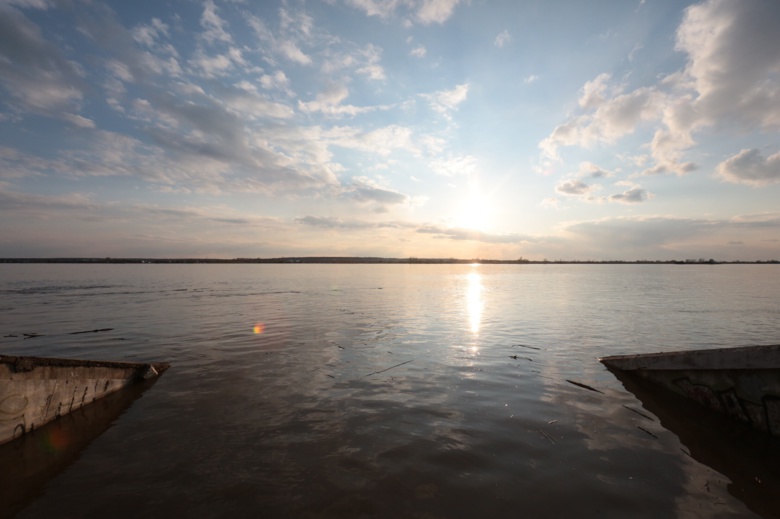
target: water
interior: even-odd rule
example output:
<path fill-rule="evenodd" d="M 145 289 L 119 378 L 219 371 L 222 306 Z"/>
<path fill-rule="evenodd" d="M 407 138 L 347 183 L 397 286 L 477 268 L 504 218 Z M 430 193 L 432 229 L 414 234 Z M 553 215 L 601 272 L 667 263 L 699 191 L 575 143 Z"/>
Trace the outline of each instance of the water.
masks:
<path fill-rule="evenodd" d="M 15 265 L 0 265 L 0 353 L 169 362 L 174 366 L 65 467 L 26 498 L 18 517 L 190 516 L 325 517 L 618 517 L 774 517 L 773 502 L 741 494 L 730 477 L 688 455 L 692 452 L 595 359 L 612 354 L 778 343 L 780 336 L 780 271 L 772 265 L 87 265 Z M 568 379 L 598 389 L 600 393 L 569 383 Z M 106 328 L 113 330 L 73 335 L 69 333 Z"/>

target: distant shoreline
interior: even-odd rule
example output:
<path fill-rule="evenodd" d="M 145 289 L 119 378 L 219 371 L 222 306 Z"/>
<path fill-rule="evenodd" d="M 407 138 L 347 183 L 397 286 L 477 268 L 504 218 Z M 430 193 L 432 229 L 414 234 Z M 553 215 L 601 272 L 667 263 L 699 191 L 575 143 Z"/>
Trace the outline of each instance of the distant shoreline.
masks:
<path fill-rule="evenodd" d="M 745 264 L 780 264 L 779 260 L 733 261 L 720 261 L 712 259 L 659 260 L 530 260 L 521 258 L 516 260 L 473 259 L 439 258 L 416 258 L 344 257 L 297 257 L 220 259 L 194 258 L 107 258 L 0 258 L 0 263 L 96 264 L 294 264 L 298 263 L 319 264 L 544 264 L 665 264 L 688 265 Z"/>

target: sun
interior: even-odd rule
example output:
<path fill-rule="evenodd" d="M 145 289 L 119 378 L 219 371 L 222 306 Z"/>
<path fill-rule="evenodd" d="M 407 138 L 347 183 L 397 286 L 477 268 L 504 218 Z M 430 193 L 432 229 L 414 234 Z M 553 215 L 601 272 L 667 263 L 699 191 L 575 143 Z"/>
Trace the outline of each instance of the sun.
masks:
<path fill-rule="evenodd" d="M 485 230 L 491 226 L 492 221 L 493 209 L 489 201 L 483 197 L 472 192 L 463 202 L 457 210 L 455 218 L 455 225 L 463 228 L 475 230 Z"/>

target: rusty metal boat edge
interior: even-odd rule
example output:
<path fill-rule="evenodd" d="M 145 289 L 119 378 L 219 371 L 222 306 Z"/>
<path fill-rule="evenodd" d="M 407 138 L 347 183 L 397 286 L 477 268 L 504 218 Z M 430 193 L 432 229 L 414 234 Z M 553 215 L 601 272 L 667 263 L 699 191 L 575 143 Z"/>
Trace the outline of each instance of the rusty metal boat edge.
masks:
<path fill-rule="evenodd" d="M 92 402 L 130 385 L 158 377 L 171 366 L 166 363 L 143 363 L 0 355 L 0 444 L 5 443 Z"/>
<path fill-rule="evenodd" d="M 611 356 L 598 359 L 611 371 L 625 373 L 656 384 L 699 403 L 711 409 L 725 414 L 738 421 L 776 436 L 780 436 L 780 345 L 770 345 L 698 350 L 664 352 L 644 354 Z"/>

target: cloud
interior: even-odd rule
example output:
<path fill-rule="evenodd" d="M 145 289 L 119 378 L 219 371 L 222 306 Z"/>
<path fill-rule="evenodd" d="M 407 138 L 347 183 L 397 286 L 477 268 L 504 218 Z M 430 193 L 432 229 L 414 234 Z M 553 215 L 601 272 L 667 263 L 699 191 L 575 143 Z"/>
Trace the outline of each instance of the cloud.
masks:
<path fill-rule="evenodd" d="M 413 132 L 411 128 L 398 125 L 391 125 L 369 131 L 354 127 L 342 126 L 334 127 L 326 131 L 322 136 L 329 144 L 351 149 L 355 149 L 385 157 L 398 150 L 403 150 L 416 155 L 420 153 L 412 138 Z"/>
<path fill-rule="evenodd" d="M 587 161 L 580 163 L 580 175 L 585 176 L 592 178 L 599 178 L 610 177 L 614 175 L 614 173 L 603 169 L 595 164 Z"/>
<path fill-rule="evenodd" d="M 388 19 L 395 15 L 397 10 L 402 10 L 408 14 L 413 21 L 425 25 L 435 23 L 442 24 L 451 16 L 455 8 L 462 0 L 346 0 L 346 4 L 362 11 L 368 16 L 376 16 L 384 19 Z"/>
<path fill-rule="evenodd" d="M 736 122 L 747 128 L 759 127 L 777 129 L 780 125 L 780 40 L 777 36 L 780 15 L 780 3 L 769 0 L 747 0 L 736 2 L 725 0 L 709 0 L 688 8 L 677 32 L 677 49 L 688 54 L 687 74 L 693 82 L 698 96 L 692 104 L 696 118 L 691 125 Z"/>
<path fill-rule="evenodd" d="M 410 198 L 406 195 L 391 189 L 381 186 L 374 181 L 365 177 L 354 177 L 351 184 L 347 189 L 347 194 L 353 199 L 361 203 L 366 203 L 377 202 L 383 209 L 389 205 L 407 204 Z"/>
<path fill-rule="evenodd" d="M 76 126 L 84 128 L 95 128 L 95 124 L 93 120 L 84 117 L 79 115 L 66 113 L 62 114 L 62 118 L 67 121 Z"/>
<path fill-rule="evenodd" d="M 9 97 L 30 110 L 50 116 L 57 116 L 61 113 L 79 109 L 83 98 L 85 85 L 81 68 L 63 54 L 60 46 L 48 42 L 39 27 L 16 9 L 8 5 L 0 5 L 0 81 Z"/>
<path fill-rule="evenodd" d="M 200 22 L 202 27 L 204 28 L 203 39 L 212 44 L 216 42 L 232 43 L 232 38 L 227 29 L 227 23 L 218 15 L 216 6 L 212 0 L 206 0 L 203 5 L 203 11 Z"/>
<path fill-rule="evenodd" d="M 364 113 L 380 110 L 385 110 L 389 107 L 383 106 L 370 106 L 360 107 L 352 105 L 345 105 L 341 103 L 349 96 L 349 91 L 345 84 L 330 83 L 316 96 L 315 100 L 307 102 L 301 101 L 298 102 L 298 107 L 302 112 L 311 113 L 318 112 L 330 116 L 342 116 L 346 115 L 353 116 Z"/>
<path fill-rule="evenodd" d="M 532 74 L 528 76 L 527 76 L 523 79 L 523 83 L 526 84 L 530 84 L 535 82 L 538 81 L 539 77 L 540 76 Z"/>
<path fill-rule="evenodd" d="M 445 158 L 436 159 L 429 164 L 429 167 L 436 173 L 443 176 L 470 176 L 477 172 L 477 161 L 476 157 L 469 155 L 456 155 Z"/>
<path fill-rule="evenodd" d="M 642 251 L 648 253 L 662 249 L 672 244 L 684 242 L 701 235 L 709 233 L 724 222 L 656 216 L 647 217 L 618 217 L 575 223 L 566 227 L 566 232 L 570 233 L 579 240 L 588 243 L 595 250 L 603 249 L 610 250 L 616 250 L 633 252 Z"/>
<path fill-rule="evenodd" d="M 426 56 L 427 51 L 425 47 L 426 46 L 420 45 L 410 51 L 410 55 L 414 57 L 422 58 Z"/>
<path fill-rule="evenodd" d="M 545 156 L 559 161 L 558 149 L 565 146 L 589 147 L 614 143 L 645 125 L 653 129 L 653 138 L 649 145 L 655 164 L 645 169 L 642 174 L 674 173 L 681 175 L 697 170 L 697 164 L 683 159 L 684 153 L 696 144 L 695 133 L 706 127 L 730 128 L 735 126 L 743 131 L 772 131 L 780 128 L 780 41 L 777 37 L 777 21 L 780 17 L 780 3 L 764 0 L 748 0 L 737 2 L 725 0 L 707 0 L 686 9 L 676 33 L 676 50 L 685 53 L 686 63 L 684 68 L 661 78 L 654 84 L 623 92 L 622 85 L 612 85 L 610 74 L 601 74 L 583 86 L 579 100 L 581 113 L 574 115 L 554 129 L 539 145 Z"/>
<path fill-rule="evenodd" d="M 503 48 L 503 47 L 511 42 L 512 38 L 508 31 L 504 30 L 499 34 L 496 37 L 494 41 L 494 45 L 499 48 Z"/>
<path fill-rule="evenodd" d="M 312 63 L 312 59 L 307 55 L 291 40 L 280 41 L 277 48 L 280 53 L 290 61 L 303 65 L 308 65 Z"/>
<path fill-rule="evenodd" d="M 416 19 L 421 23 L 426 25 L 432 23 L 437 23 L 442 24 L 451 16 L 454 9 L 460 2 L 460 0 L 422 0 L 417 3 Z"/>
<path fill-rule="evenodd" d="M 580 107 L 587 109 L 597 107 L 605 101 L 606 93 L 608 89 L 608 84 L 611 78 L 611 75 L 607 73 L 602 73 L 593 80 L 586 82 L 582 88 L 581 95 L 578 101 Z"/>
<path fill-rule="evenodd" d="M 536 238 L 528 235 L 514 234 L 492 234 L 470 229 L 443 227 L 432 225 L 424 225 L 417 229 L 416 233 L 426 234 L 430 234 L 437 238 L 461 241 L 471 241 L 495 244 L 519 244 L 540 241 Z"/>
<path fill-rule="evenodd" d="M 613 201 L 626 204 L 632 204 L 644 202 L 648 199 L 648 192 L 642 188 L 636 187 L 619 194 L 614 194 L 609 197 L 610 201 Z"/>
<path fill-rule="evenodd" d="M 469 90 L 469 83 L 463 83 L 450 90 L 443 90 L 435 92 L 431 94 L 421 94 L 421 96 L 429 101 L 432 109 L 446 116 L 451 112 L 457 109 L 460 104 L 464 102 L 467 98 Z"/>
<path fill-rule="evenodd" d="M 736 154 L 718 165 L 715 170 L 721 178 L 732 183 L 752 185 L 756 187 L 780 183 L 780 152 L 765 158 L 758 149 L 743 149 L 740 153 Z"/>
<path fill-rule="evenodd" d="M 581 196 L 586 195 L 599 188 L 594 186 L 590 186 L 579 180 L 564 180 L 555 187 L 555 191 L 566 196 Z"/>
<path fill-rule="evenodd" d="M 149 24 L 141 24 L 137 26 L 131 31 L 134 40 L 139 44 L 151 48 L 155 47 L 162 36 L 169 36 L 169 26 L 157 18 L 153 18 Z"/>

